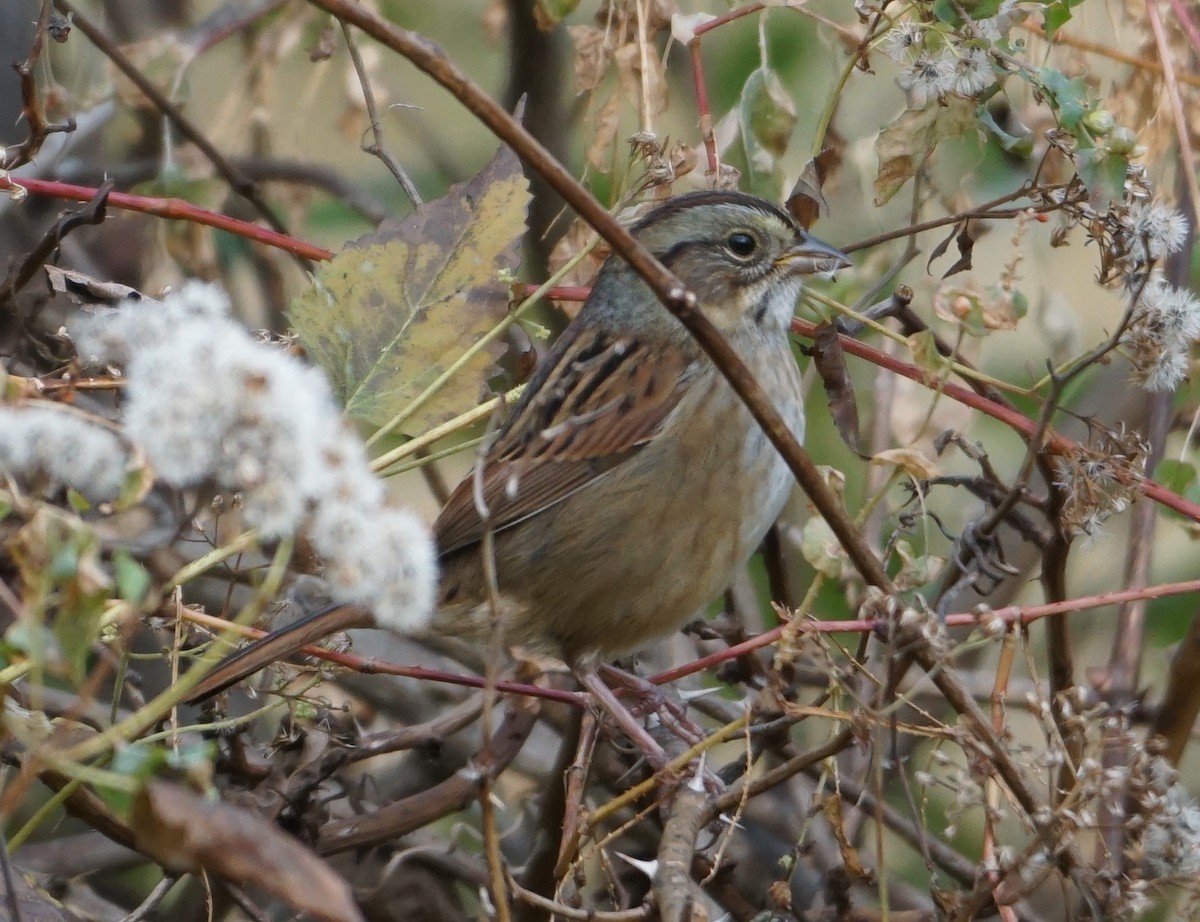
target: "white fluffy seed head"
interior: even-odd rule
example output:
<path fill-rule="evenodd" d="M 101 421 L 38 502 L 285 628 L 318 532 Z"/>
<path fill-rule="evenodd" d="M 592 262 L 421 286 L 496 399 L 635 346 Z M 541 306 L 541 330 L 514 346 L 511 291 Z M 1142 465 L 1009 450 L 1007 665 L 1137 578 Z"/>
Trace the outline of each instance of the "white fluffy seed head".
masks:
<path fill-rule="evenodd" d="M 93 503 L 114 501 L 119 497 L 129 472 L 129 450 L 116 433 L 77 414 L 50 406 L 29 405 L 17 407 L 0 407 L 0 468 L 21 479 L 44 476 L 54 484 L 73 488 Z"/>
<path fill-rule="evenodd" d="M 309 532 L 313 545 L 324 561 L 324 575 L 337 601 L 363 605 L 371 609 L 379 625 L 401 633 L 419 630 L 429 624 L 434 608 L 437 580 L 436 553 L 427 528 L 410 512 L 400 509 L 359 506 L 355 504 L 328 503 L 315 510 Z"/>
<path fill-rule="evenodd" d="M 423 628 L 433 612 L 437 579 L 436 556 L 428 530 L 411 512 L 386 507 L 384 485 L 371 473 L 365 448 L 344 421 L 325 376 L 280 349 L 258 342 L 228 317 L 228 300 L 214 287 L 191 282 L 162 302 L 132 302 L 82 318 L 71 326 L 77 348 L 84 362 L 126 365 L 125 425 L 128 435 L 141 445 L 158 475 L 167 484 L 182 488 L 209 481 L 241 496 L 245 521 L 269 539 L 295 533 L 307 524 L 314 547 L 322 557 L 335 599 L 371 607 L 381 625 L 405 632 Z"/>

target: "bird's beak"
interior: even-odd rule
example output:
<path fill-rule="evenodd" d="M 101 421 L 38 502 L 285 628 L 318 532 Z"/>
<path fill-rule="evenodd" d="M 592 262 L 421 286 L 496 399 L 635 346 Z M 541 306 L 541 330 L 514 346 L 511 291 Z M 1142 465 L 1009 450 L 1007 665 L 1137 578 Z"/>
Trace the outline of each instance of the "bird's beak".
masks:
<path fill-rule="evenodd" d="M 852 264 L 848 256 L 840 250 L 813 237 L 805 236 L 801 242 L 778 258 L 776 262 L 777 267 L 804 274 L 832 273 L 838 269 L 847 267 Z"/>

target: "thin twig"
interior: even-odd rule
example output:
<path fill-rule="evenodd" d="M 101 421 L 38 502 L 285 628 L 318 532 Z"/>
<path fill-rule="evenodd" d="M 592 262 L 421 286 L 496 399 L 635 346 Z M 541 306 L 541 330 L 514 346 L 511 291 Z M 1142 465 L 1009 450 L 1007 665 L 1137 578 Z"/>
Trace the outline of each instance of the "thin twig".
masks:
<path fill-rule="evenodd" d="M 285 225 L 261 196 L 256 185 L 239 171 L 218 151 L 201 131 L 146 77 L 108 36 L 85 15 L 81 14 L 68 0 L 54 0 L 55 6 L 61 11 L 73 17 L 73 23 L 155 106 L 183 137 L 195 145 L 229 186 L 251 204 L 276 233 L 287 236 L 288 232 Z M 293 252 L 305 273 L 313 269 L 307 258 Z"/>
<path fill-rule="evenodd" d="M 1155 38 L 1155 43 L 1162 66 L 1162 71 L 1176 135 L 1179 145 L 1179 167 L 1186 182 L 1193 211 L 1200 209 L 1200 182 L 1196 175 L 1196 161 L 1191 142 L 1191 122 L 1184 107 L 1182 96 L 1178 85 L 1180 77 L 1177 71 L 1162 21 L 1157 0 L 1149 0 L 1146 4 L 1146 14 Z"/>
<path fill-rule="evenodd" d="M 372 142 L 363 141 L 361 145 L 363 151 L 376 157 L 381 161 L 401 186 L 414 208 L 422 204 L 422 198 L 410 176 L 402 166 L 387 150 L 383 140 L 383 130 L 366 67 L 349 27 L 346 22 L 339 20 L 360 86 L 370 123 L 370 131 L 373 138 Z"/>
<path fill-rule="evenodd" d="M 0 169 L 14 169 L 32 160 L 41 149 L 48 135 L 57 132 L 70 132 L 75 130 L 75 120 L 69 118 L 65 123 L 55 124 L 47 121 L 38 92 L 34 74 L 43 49 L 52 8 L 52 0 L 42 0 L 33 41 L 26 59 L 22 62 L 13 64 L 13 68 L 19 76 L 22 98 L 22 115 L 28 126 L 28 137 L 10 153 L 8 149 L 0 150 Z M 9 17 L 20 14 L 10 11 Z"/>

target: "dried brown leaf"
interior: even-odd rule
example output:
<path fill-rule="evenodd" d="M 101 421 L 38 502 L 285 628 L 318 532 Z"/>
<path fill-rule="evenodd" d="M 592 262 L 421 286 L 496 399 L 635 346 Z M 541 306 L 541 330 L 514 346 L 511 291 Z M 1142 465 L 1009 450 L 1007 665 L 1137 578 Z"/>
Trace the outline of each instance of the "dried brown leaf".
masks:
<path fill-rule="evenodd" d="M 874 185 L 876 206 L 881 206 L 891 199 L 907 180 L 914 176 L 942 140 L 960 136 L 976 125 L 974 102 L 964 98 L 951 96 L 942 104 L 935 104 L 919 110 L 908 109 L 882 130 L 876 141 L 879 169 Z"/>
<path fill-rule="evenodd" d="M 839 795 L 832 795 L 824 799 L 823 812 L 839 847 L 844 869 L 853 878 L 859 880 L 873 880 L 873 874 L 862 863 L 854 846 L 846 835 L 842 813 L 842 803 Z"/>
<path fill-rule="evenodd" d="M 588 166 L 602 173 L 608 173 L 612 165 L 612 154 L 620 122 L 620 96 L 614 92 L 608 97 L 597 116 L 591 120 L 589 127 L 590 138 L 586 154 Z"/>
<path fill-rule="evenodd" d="M 668 102 L 668 85 L 665 74 L 665 69 L 656 49 L 652 46 L 645 47 L 645 55 L 636 43 L 629 43 L 616 49 L 612 56 L 617 69 L 618 79 L 623 93 L 630 102 L 637 106 L 643 122 L 659 115 L 666 110 Z"/>
<path fill-rule="evenodd" d="M 136 832 L 138 848 L 169 869 L 182 872 L 208 871 L 233 882 L 262 889 L 300 911 L 330 922 L 360 922 L 363 918 L 355 903 L 348 883 L 314 853 L 255 813 L 221 802 L 208 800 L 179 785 L 154 779 L 135 798 L 132 811 L 132 825 Z"/>
<path fill-rule="evenodd" d="M 927 272 L 931 270 L 932 263 L 945 254 L 952 240 L 956 243 L 960 256 L 958 260 L 943 274 L 942 279 L 972 268 L 972 255 L 975 239 L 970 232 L 968 221 L 963 221 L 956 226 L 933 250 L 927 262 Z"/>
<path fill-rule="evenodd" d="M 840 162 L 840 154 L 834 147 L 826 147 L 814 158 L 808 162 L 794 186 L 786 202 L 787 209 L 802 227 L 809 230 L 820 216 L 828 214 L 828 205 L 823 194 L 823 188 L 827 178 Z"/>
<path fill-rule="evenodd" d="M 594 229 L 580 218 L 576 218 L 556 244 L 549 257 L 549 265 L 552 273 L 556 273 L 596 236 Z M 605 241 L 601 241 L 561 279 L 560 284 L 567 287 L 580 286 L 590 286 L 610 251 Z M 555 301 L 556 306 L 569 317 L 574 317 L 583 304 L 577 301 Z"/>
<path fill-rule="evenodd" d="M 77 271 L 46 265 L 45 269 L 51 290 L 57 293 L 64 294 L 76 303 L 86 305 L 115 305 L 125 300 L 141 300 L 145 297 L 134 288 L 114 282 L 101 280 Z"/>
<path fill-rule="evenodd" d="M 894 465 L 901 468 L 915 480 L 928 480 L 940 476 L 940 471 L 936 464 L 920 451 L 914 448 L 895 448 L 877 452 L 870 460 L 872 464 L 887 465 Z"/>
<path fill-rule="evenodd" d="M 507 314 L 508 287 L 497 278 L 500 271 L 517 267 L 529 192 L 516 155 L 504 147 L 476 177 L 423 206 L 401 222 L 386 222 L 379 230 L 352 243 L 319 270 L 313 287 L 293 301 L 288 316 L 307 353 L 326 373 L 350 416 L 380 425 L 402 411 L 473 344 Z M 407 432 L 420 432 L 476 404 L 494 370 L 494 357 L 483 351 L 464 364 L 447 384 L 409 419 Z"/>
<path fill-rule="evenodd" d="M 815 366 L 822 380 L 831 414 L 838 432 L 847 446 L 856 453 L 861 454 L 861 441 L 855 394 L 835 324 L 821 323 L 814 332 L 812 352 Z"/>
<path fill-rule="evenodd" d="M 589 25 L 578 25 L 567 28 L 574 45 L 574 77 L 575 91 L 577 95 L 594 90 L 603 79 L 608 69 L 611 53 L 611 46 L 609 34 L 605 29 Z"/>

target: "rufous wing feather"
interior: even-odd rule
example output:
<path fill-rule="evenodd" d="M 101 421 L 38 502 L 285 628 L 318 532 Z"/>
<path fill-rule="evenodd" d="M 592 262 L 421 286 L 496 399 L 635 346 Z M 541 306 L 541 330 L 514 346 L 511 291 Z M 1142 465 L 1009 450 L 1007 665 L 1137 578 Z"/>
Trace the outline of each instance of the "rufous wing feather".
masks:
<path fill-rule="evenodd" d="M 577 336 L 565 335 L 530 385 L 483 460 L 482 495 L 493 531 L 498 533 L 554 505 L 625 462 L 656 436 L 690 384 L 689 361 L 674 345 L 642 342 L 633 336 L 597 331 L 580 332 Z M 485 529 L 474 499 L 474 475 L 470 475 L 456 488 L 433 527 L 442 556 L 481 541 Z"/>

